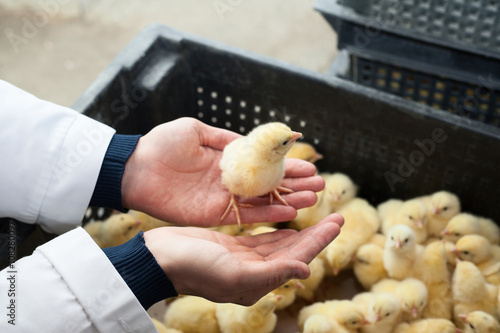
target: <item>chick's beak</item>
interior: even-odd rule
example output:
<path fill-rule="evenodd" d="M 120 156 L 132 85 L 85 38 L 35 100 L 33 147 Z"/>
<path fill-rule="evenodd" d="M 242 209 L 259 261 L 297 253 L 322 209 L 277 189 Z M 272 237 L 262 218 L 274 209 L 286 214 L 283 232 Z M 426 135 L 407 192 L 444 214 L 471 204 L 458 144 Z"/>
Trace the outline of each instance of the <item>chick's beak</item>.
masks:
<path fill-rule="evenodd" d="M 418 315 L 418 311 L 419 312 L 417 307 L 415 306 L 414 305 L 411 309 L 411 314 L 414 319 L 416 319 Z"/>
<path fill-rule="evenodd" d="M 136 220 L 134 224 L 134 227 L 137 227 L 141 225 L 142 223 L 142 221 L 138 220 Z"/>
<path fill-rule="evenodd" d="M 374 318 L 372 322 L 372 323 L 376 323 L 380 321 L 381 320 L 381 316 L 380 313 L 377 313 Z"/>
<path fill-rule="evenodd" d="M 396 240 L 395 247 L 396 248 L 401 248 L 402 246 L 402 242 L 400 240 Z"/>
<path fill-rule="evenodd" d="M 361 323 L 363 324 L 361 325 L 369 325 L 373 323 L 368 320 L 368 318 L 367 320 L 364 316 L 363 319 Z"/>
<path fill-rule="evenodd" d="M 442 236 L 445 236 L 449 234 L 450 233 L 448 229 L 444 229 L 441 233 Z"/>
<path fill-rule="evenodd" d="M 324 156 L 323 155 L 319 153 L 315 153 L 315 155 L 311 158 L 310 162 L 313 163 L 314 163 L 319 160 L 323 159 Z"/>
<path fill-rule="evenodd" d="M 298 132 L 293 132 L 292 130 L 292 137 L 290 141 L 290 144 L 294 143 L 295 141 L 301 137 L 302 137 L 302 133 Z"/>
<path fill-rule="evenodd" d="M 421 229 L 422 227 L 423 229 L 423 221 L 422 219 L 418 219 L 416 222 L 417 227 Z"/>
<path fill-rule="evenodd" d="M 464 322 L 462 323 L 467 323 L 467 314 L 459 314 L 459 318 Z"/>

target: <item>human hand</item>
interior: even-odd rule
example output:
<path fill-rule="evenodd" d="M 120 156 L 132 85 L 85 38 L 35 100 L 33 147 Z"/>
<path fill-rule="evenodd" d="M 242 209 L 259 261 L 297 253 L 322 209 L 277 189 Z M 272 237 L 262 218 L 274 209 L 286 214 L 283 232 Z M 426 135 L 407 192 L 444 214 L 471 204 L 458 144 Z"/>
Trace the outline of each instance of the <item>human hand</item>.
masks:
<path fill-rule="evenodd" d="M 243 305 L 252 305 L 263 296 L 291 279 L 306 279 L 310 273 L 308 265 L 339 233 L 344 220 L 339 214 L 331 214 L 315 225 L 298 232 L 291 229 L 283 229 L 270 233 L 248 237 L 240 236 L 232 236 L 202 228 L 190 228 L 168 227 L 153 229 L 144 234 L 145 243 L 174 286 L 179 294 L 197 295 L 215 302 L 230 302 Z"/>
<path fill-rule="evenodd" d="M 241 135 L 230 131 L 209 126 L 193 118 L 181 118 L 156 127 L 140 139 L 136 148 L 127 162 L 122 179 L 122 199 L 124 207 L 144 212 L 159 219 L 177 224 L 209 227 L 221 225 L 220 219 L 230 199 L 230 194 L 222 184 L 219 163 L 224 146 Z M 292 220 L 296 215 L 296 209 L 312 206 L 317 200 L 315 192 L 324 189 L 324 180 L 319 176 L 315 176 L 316 168 L 311 163 L 295 159 L 286 159 L 286 174 L 282 185 L 295 191 L 294 193 L 283 195 L 291 206 L 286 206 L 279 204 L 269 205 L 267 198 L 252 198 L 240 202 L 251 203 L 254 207 L 241 209 L 242 223 L 265 222 L 276 222 Z M 222 224 L 235 224 L 236 219 L 234 214 L 230 214 Z"/>

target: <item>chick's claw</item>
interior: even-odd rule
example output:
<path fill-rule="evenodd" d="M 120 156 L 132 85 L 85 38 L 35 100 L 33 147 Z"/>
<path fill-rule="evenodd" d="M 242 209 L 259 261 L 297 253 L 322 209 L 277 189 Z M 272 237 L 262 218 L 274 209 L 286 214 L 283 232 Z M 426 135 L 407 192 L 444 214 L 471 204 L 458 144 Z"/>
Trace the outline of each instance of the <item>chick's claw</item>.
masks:
<path fill-rule="evenodd" d="M 223 221 L 229 213 L 230 211 L 234 211 L 236 215 L 238 226 L 241 226 L 241 221 L 239 207 L 249 208 L 253 207 L 253 205 L 240 203 L 239 202 L 236 196 L 237 195 L 231 194 L 231 198 L 229 203 L 227 207 L 220 220 L 221 221 Z"/>
<path fill-rule="evenodd" d="M 294 191 L 290 189 L 280 186 L 277 188 L 269 193 L 270 199 L 270 204 L 273 204 L 274 197 L 275 197 L 283 204 L 287 206 L 289 206 L 289 204 L 283 199 L 279 193 L 279 191 L 287 193 L 293 193 Z"/>

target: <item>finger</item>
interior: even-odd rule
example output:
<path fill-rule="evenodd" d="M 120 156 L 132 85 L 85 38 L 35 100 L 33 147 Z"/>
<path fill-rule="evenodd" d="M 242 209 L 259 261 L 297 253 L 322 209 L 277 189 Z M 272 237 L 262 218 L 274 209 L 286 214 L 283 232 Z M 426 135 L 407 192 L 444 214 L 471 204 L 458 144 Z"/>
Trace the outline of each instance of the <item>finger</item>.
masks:
<path fill-rule="evenodd" d="M 201 145 L 211 147 L 218 150 L 223 150 L 226 145 L 231 142 L 237 138 L 241 137 L 241 135 L 231 131 L 224 129 L 214 127 L 201 123 L 200 126 L 202 126 L 200 133 Z"/>
<path fill-rule="evenodd" d="M 316 167 L 311 163 L 303 160 L 292 158 L 285 158 L 285 177 L 307 177 L 315 175 L 316 171 Z"/>
<path fill-rule="evenodd" d="M 340 229 L 344 222 L 344 220 L 342 216 L 338 214 L 331 214 L 312 227 L 306 228 L 299 233 L 299 237 L 294 243 L 289 246 L 289 255 L 292 255 L 294 259 L 301 261 L 308 264 L 329 244 L 337 237 L 340 232 Z"/>
<path fill-rule="evenodd" d="M 298 233 L 296 230 L 288 229 L 281 229 L 275 231 L 252 236 L 248 237 L 249 236 L 238 236 L 236 237 L 241 244 L 248 247 L 252 248 L 260 246 L 264 244 L 277 242 L 282 239 Z"/>
<path fill-rule="evenodd" d="M 273 244 L 265 244 L 255 249 L 257 253 L 265 257 L 277 257 L 297 260 L 308 263 L 322 251 L 327 245 L 331 243 L 340 232 L 340 228 L 343 224 L 343 218 L 338 214 L 333 214 L 326 217 L 314 226 L 304 229 L 295 235 L 291 235 L 287 238 L 284 238 Z"/>
<path fill-rule="evenodd" d="M 323 177 L 316 175 L 312 176 L 297 178 L 284 178 L 283 182 L 282 182 L 281 186 L 291 189 L 295 191 L 300 191 L 309 190 L 314 192 L 318 192 L 324 189 L 325 185 L 325 181 L 324 181 Z"/>

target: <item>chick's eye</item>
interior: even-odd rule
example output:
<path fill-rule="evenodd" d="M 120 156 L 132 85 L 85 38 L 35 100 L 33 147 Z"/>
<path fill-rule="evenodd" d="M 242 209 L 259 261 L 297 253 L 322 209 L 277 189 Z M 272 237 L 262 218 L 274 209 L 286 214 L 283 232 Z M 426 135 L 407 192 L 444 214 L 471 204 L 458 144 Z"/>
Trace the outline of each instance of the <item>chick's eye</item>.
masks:
<path fill-rule="evenodd" d="M 132 226 L 130 226 L 126 229 L 128 230 L 132 230 Z"/>
<path fill-rule="evenodd" d="M 407 217 L 411 220 L 413 220 L 413 217 L 410 215 Z"/>
<path fill-rule="evenodd" d="M 444 208 L 443 206 L 443 211 L 449 210 L 448 209 L 448 207 L 446 205 Z"/>
<path fill-rule="evenodd" d="M 469 255 L 470 252 L 468 251 L 463 251 L 463 254 L 468 255 Z"/>
<path fill-rule="evenodd" d="M 469 322 L 469 327 L 474 330 L 476 328 L 471 324 Z"/>
<path fill-rule="evenodd" d="M 351 323 L 352 325 L 356 325 L 357 323 L 357 321 L 352 321 Z"/>
<path fill-rule="evenodd" d="M 459 237 L 461 236 L 460 233 L 454 233 L 454 236 Z"/>
<path fill-rule="evenodd" d="M 283 146 L 287 145 L 289 141 L 287 140 L 282 143 Z"/>
<path fill-rule="evenodd" d="M 405 241 L 406 244 L 409 240 L 409 238 L 406 238 Z"/>
<path fill-rule="evenodd" d="M 386 313 L 386 317 L 390 315 L 390 313 Z"/>
<path fill-rule="evenodd" d="M 289 288 L 291 286 L 287 285 L 284 285 L 284 288 Z"/>
<path fill-rule="evenodd" d="M 342 194 L 346 194 L 346 190 L 344 190 L 343 189 Z"/>

